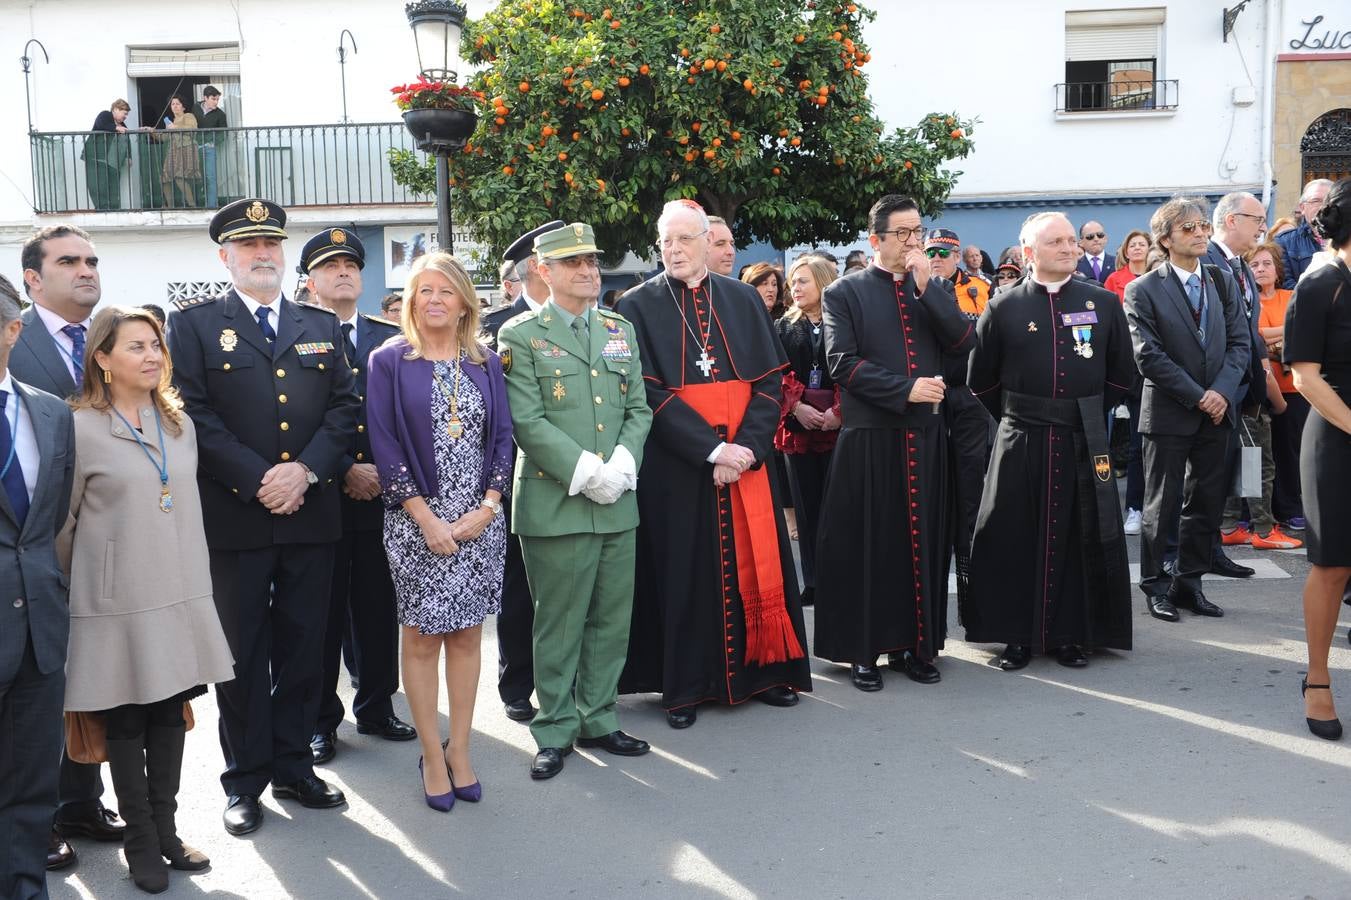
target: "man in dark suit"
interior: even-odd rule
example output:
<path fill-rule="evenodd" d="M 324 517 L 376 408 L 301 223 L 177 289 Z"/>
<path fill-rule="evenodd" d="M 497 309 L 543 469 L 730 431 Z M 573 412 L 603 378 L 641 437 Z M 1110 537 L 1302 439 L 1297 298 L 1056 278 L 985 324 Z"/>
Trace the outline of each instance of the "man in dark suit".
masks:
<path fill-rule="evenodd" d="M 400 333 L 397 324 L 357 313 L 365 258 L 364 245 L 353 232 L 336 226 L 319 231 L 303 248 L 298 266 L 316 303 L 337 315 L 344 338 L 344 351 L 362 404 L 339 470 L 343 476 L 341 508 L 343 532 L 335 551 L 331 596 L 323 655 L 323 680 L 318 722 L 310 746 L 315 764 L 327 763 L 336 753 L 336 731 L 346 712 L 336 692 L 344 637 L 349 637 L 350 655 L 357 686 L 353 706 L 358 732 L 402 742 L 416 738 L 416 730 L 395 716 L 391 700 L 399 685 L 398 634 L 393 586 L 383 546 L 383 503 L 365 422 L 366 361 L 372 350 Z"/>
<path fill-rule="evenodd" d="M 57 558 L 56 537 L 66 521 L 72 487 L 75 452 L 72 413 L 62 400 L 21 383 L 7 367 L 22 328 L 18 295 L 12 284 L 0 275 L 0 471 L 0 681 L 0 817 L 0 897 L 46 897 L 47 840 L 58 799 L 58 771 L 54 764 L 62 747 L 65 667 L 69 628 L 68 584 Z"/>
<path fill-rule="evenodd" d="M 1085 277 L 1101 284 L 1114 272 L 1116 267 L 1114 259 L 1105 252 L 1107 237 L 1105 230 L 1099 221 L 1090 220 L 1080 227 L 1080 245 L 1083 251 L 1083 255 L 1078 262 L 1077 271 Z"/>
<path fill-rule="evenodd" d="M 1214 533 L 1218 528 L 1228 485 L 1226 463 L 1238 416 L 1237 405 L 1251 350 L 1251 335 L 1234 278 L 1226 272 L 1201 265 L 1212 227 L 1204 200 L 1184 197 L 1170 199 L 1152 215 L 1150 225 L 1156 244 L 1169 254 L 1167 262 L 1128 285 L 1125 303 L 1137 366 L 1144 377 L 1140 422 L 1144 456 L 1145 490 L 1141 550 L 1141 586 L 1153 617 L 1177 622 L 1179 605 L 1200 615 L 1219 616 L 1224 613 L 1201 592 L 1201 575 L 1210 569 Z M 1173 576 L 1163 570 L 1163 555 L 1170 523 L 1181 507 L 1178 558 Z"/>
<path fill-rule="evenodd" d="M 533 603 L 526 575 L 519 538 L 511 529 L 508 520 L 508 540 L 501 611 L 498 616 L 497 631 L 499 654 L 499 695 L 504 705 L 504 713 L 513 721 L 530 722 L 536 713 L 530 699 L 534 686 L 532 636 L 534 617 Z M 515 265 L 515 274 L 520 283 L 520 294 L 510 306 L 492 312 L 484 317 L 484 330 L 490 334 L 495 345 L 498 332 L 505 322 L 523 313 L 538 311 L 549 297 L 550 289 L 539 272 L 540 263 L 533 253 L 535 237 L 563 226 L 562 220 L 555 220 L 527 232 L 516 239 L 504 253 L 504 262 Z"/>
<path fill-rule="evenodd" d="M 309 743 L 317 722 L 334 548 L 342 533 L 339 479 L 359 408 L 353 373 L 343 354 L 344 338 L 335 314 L 323 308 L 289 302 L 281 295 L 285 211 L 270 201 L 249 198 L 228 205 L 214 216 L 209 228 L 234 287 L 221 298 L 179 301 L 169 318 L 168 341 L 174 363 L 174 380 L 195 426 L 199 451 L 199 482 L 216 604 L 235 659 L 235 680 L 217 686 L 221 740 L 226 769 L 221 778 L 228 799 L 223 818 L 226 831 L 237 836 L 256 830 L 263 820 L 259 796 L 270 781 L 274 798 L 297 800 L 308 808 L 328 808 L 345 804 L 345 796 L 315 775 Z"/>
<path fill-rule="evenodd" d="M 71 225 L 52 225 L 36 231 L 23 245 L 21 256 L 25 291 L 33 303 L 22 315 L 23 329 L 8 362 L 15 378 L 28 385 L 64 399 L 76 394 L 82 374 L 85 340 L 92 313 L 101 296 L 98 257 L 87 233 Z M 75 863 L 77 855 L 67 839 L 76 835 L 111 842 L 121 841 L 124 826 L 114 811 L 105 808 L 100 800 L 104 791 L 99 764 L 74 763 L 62 754 L 60 765 L 60 802 L 49 844 L 49 867 L 56 870 Z"/>

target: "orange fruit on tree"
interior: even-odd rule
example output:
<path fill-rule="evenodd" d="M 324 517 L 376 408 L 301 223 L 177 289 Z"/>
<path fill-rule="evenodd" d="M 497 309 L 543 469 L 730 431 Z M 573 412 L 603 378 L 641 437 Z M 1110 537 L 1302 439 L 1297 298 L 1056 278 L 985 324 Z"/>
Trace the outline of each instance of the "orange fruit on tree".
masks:
<path fill-rule="evenodd" d="M 696 121 L 691 124 L 691 128 L 694 132 L 698 133 L 701 129 L 702 126 L 700 121 Z"/>
<path fill-rule="evenodd" d="M 716 59 L 708 58 L 703 61 L 702 67 L 704 71 L 710 71 L 714 69 L 716 65 Z"/>
<path fill-rule="evenodd" d="M 786 138 L 790 135 L 788 129 L 784 128 L 779 131 L 779 136 L 782 138 Z"/>
<path fill-rule="evenodd" d="M 714 159 L 716 155 L 716 151 L 712 149 L 705 150 L 703 155 L 706 160 L 710 160 Z"/>
<path fill-rule="evenodd" d="M 913 168 L 913 163 L 907 159 L 903 164 L 905 169 L 909 169 Z"/>
<path fill-rule="evenodd" d="M 792 41 L 797 44 L 801 44 L 805 42 L 805 35 L 800 33 L 795 35 Z"/>
<path fill-rule="evenodd" d="M 624 88 L 628 87 L 631 83 L 631 80 L 626 76 L 621 76 L 618 80 L 619 87 Z"/>
<path fill-rule="evenodd" d="M 647 64 L 640 65 L 638 70 L 640 75 L 648 75 L 650 72 L 650 66 Z"/>
<path fill-rule="evenodd" d="M 754 90 L 754 84 L 751 78 L 746 78 L 742 83 L 743 88 L 748 91 Z"/>
<path fill-rule="evenodd" d="M 569 171 L 570 172 L 565 172 L 564 180 L 569 183 L 573 182 L 574 178 L 573 174 Z"/>
<path fill-rule="evenodd" d="M 612 10 L 609 8 L 605 8 L 602 13 L 602 18 L 606 19 L 610 19 L 612 15 Z"/>
<path fill-rule="evenodd" d="M 963 133 L 962 129 L 955 129 L 950 132 L 950 137 L 954 139 L 958 139 L 962 137 Z"/>
<path fill-rule="evenodd" d="M 801 145 L 801 137 L 794 136 L 790 141 L 790 145 L 796 147 Z"/>
<path fill-rule="evenodd" d="M 730 136 L 733 141 L 739 141 L 741 138 L 741 133 L 738 131 L 732 131 Z"/>
<path fill-rule="evenodd" d="M 564 75 L 571 76 L 575 70 L 573 66 L 569 65 L 564 67 L 562 71 Z"/>
<path fill-rule="evenodd" d="M 685 152 L 684 157 L 687 162 L 693 161 L 697 157 L 697 153 L 692 150 Z"/>
<path fill-rule="evenodd" d="M 710 27 L 709 31 L 713 34 L 718 34 L 722 31 L 720 24 L 715 23 Z"/>
<path fill-rule="evenodd" d="M 596 180 L 598 187 L 599 192 L 605 192 L 606 188 L 606 182 L 602 179 L 597 178 Z"/>
<path fill-rule="evenodd" d="M 690 52 L 688 48 L 681 48 L 680 53 L 681 57 L 687 58 L 690 56 Z"/>
<path fill-rule="evenodd" d="M 502 173 L 507 176 L 510 176 L 514 174 L 514 168 L 509 165 L 502 167 Z"/>
<path fill-rule="evenodd" d="M 506 120 L 503 116 L 499 116 L 494 119 L 495 125 L 501 126 L 506 124 Z"/>
<path fill-rule="evenodd" d="M 580 140 L 581 135 L 580 131 L 574 131 L 571 135 L 571 141 L 576 142 Z"/>
<path fill-rule="evenodd" d="M 604 96 L 604 90 L 597 88 L 591 92 L 591 97 L 593 101 L 600 101 Z"/>
<path fill-rule="evenodd" d="M 631 131 L 629 127 L 625 127 L 621 129 L 621 136 L 627 137 L 631 135 Z"/>
<path fill-rule="evenodd" d="M 711 141 L 712 147 L 721 147 L 723 143 L 722 138 L 715 138 Z"/>
<path fill-rule="evenodd" d="M 776 166 L 771 169 L 772 175 L 779 176 L 781 173 L 781 169 Z"/>
<path fill-rule="evenodd" d="M 528 81 L 523 81 L 518 85 L 520 92 L 525 93 L 529 92 L 531 86 Z"/>
<path fill-rule="evenodd" d="M 693 85 L 696 83 L 696 79 L 692 76 L 689 76 L 686 80 L 688 84 Z"/>
<path fill-rule="evenodd" d="M 584 80 L 582 84 L 584 89 L 589 90 L 593 88 L 593 82 L 589 80 Z"/>
<path fill-rule="evenodd" d="M 684 145 L 688 145 L 689 141 L 689 136 L 682 136 L 678 139 L 678 143 L 683 146 Z"/>
<path fill-rule="evenodd" d="M 557 157 L 559 161 L 565 161 L 568 159 L 568 155 L 566 151 L 557 153 Z"/>
<path fill-rule="evenodd" d="M 541 129 L 541 135 L 546 138 L 551 136 L 556 132 L 552 126 L 546 125 Z"/>

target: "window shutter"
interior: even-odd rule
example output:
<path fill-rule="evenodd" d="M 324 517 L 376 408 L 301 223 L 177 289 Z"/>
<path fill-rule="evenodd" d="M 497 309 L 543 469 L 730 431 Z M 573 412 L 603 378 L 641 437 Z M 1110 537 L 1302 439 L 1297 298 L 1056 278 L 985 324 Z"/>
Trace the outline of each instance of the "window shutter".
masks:
<path fill-rule="evenodd" d="M 162 48 L 130 48 L 127 73 L 130 78 L 186 76 L 238 76 L 240 72 L 240 57 L 238 44 L 217 47 L 186 49 Z"/>
<path fill-rule="evenodd" d="M 1161 34 L 1166 12 L 1161 7 L 1144 9 L 1077 11 L 1066 11 L 1066 61 L 1073 62 L 1119 60 L 1155 59 L 1160 55 Z"/>

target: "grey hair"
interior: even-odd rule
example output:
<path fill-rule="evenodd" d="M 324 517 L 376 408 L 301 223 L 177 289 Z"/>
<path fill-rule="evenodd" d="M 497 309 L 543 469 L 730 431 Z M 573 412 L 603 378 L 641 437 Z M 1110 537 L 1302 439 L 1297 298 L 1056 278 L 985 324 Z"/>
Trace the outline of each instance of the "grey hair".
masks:
<path fill-rule="evenodd" d="M 708 231 L 710 226 L 709 218 L 702 208 L 686 200 L 672 200 L 665 204 L 657 222 L 657 229 L 659 234 L 664 232 L 674 218 L 683 215 L 691 215 L 695 216 L 703 232 Z"/>
<path fill-rule="evenodd" d="M 1155 245 L 1166 251 L 1167 247 L 1162 244 L 1162 239 L 1169 237 L 1173 228 L 1187 216 L 1192 216 L 1204 220 L 1209 220 L 1209 209 L 1205 198 L 1194 196 L 1175 196 L 1157 209 L 1150 219 L 1149 226 Z"/>
<path fill-rule="evenodd" d="M 1329 191 L 1333 186 L 1333 181 L 1325 178 L 1320 178 L 1312 180 L 1305 185 L 1299 199 L 1301 203 L 1308 201 L 1311 190 L 1318 187 L 1326 187 Z"/>
<path fill-rule="evenodd" d="M 0 327 L 7 326 L 12 322 L 20 317 L 22 310 L 22 304 L 16 289 L 13 285 L 4 275 L 0 273 Z"/>
<path fill-rule="evenodd" d="M 1224 195 L 1217 203 L 1212 216 L 1212 226 L 1217 233 L 1226 230 L 1225 220 L 1229 216 L 1240 212 L 1240 208 L 1245 201 L 1249 200 L 1260 202 L 1251 192 L 1239 191 Z"/>
<path fill-rule="evenodd" d="M 1019 233 L 1019 243 L 1021 247 L 1028 248 L 1033 247 L 1036 239 L 1044 224 L 1053 219 L 1062 219 L 1073 228 L 1068 217 L 1065 213 L 1057 211 L 1046 211 L 1032 214 L 1024 222 Z"/>
<path fill-rule="evenodd" d="M 528 279 L 530 270 L 529 265 L 532 256 L 528 256 L 515 264 L 515 273 L 518 279 L 524 284 Z"/>

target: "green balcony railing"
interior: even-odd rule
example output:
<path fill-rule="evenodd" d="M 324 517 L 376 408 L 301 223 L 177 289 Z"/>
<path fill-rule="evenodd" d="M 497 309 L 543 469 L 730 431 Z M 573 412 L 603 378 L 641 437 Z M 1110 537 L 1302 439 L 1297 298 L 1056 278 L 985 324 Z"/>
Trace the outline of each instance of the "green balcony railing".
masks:
<path fill-rule="evenodd" d="M 415 150 L 413 139 L 401 123 L 376 123 L 212 129 L 115 134 L 96 132 L 40 132 L 31 134 L 35 210 L 40 213 L 212 209 L 243 197 L 262 196 L 288 207 L 398 205 L 428 203 L 434 198 L 414 193 L 394 182 L 387 161 L 390 148 Z"/>

